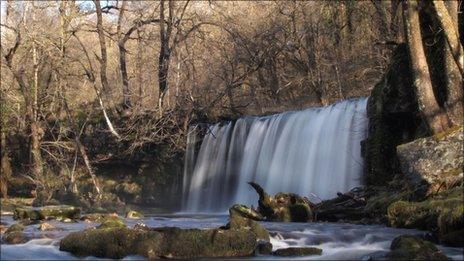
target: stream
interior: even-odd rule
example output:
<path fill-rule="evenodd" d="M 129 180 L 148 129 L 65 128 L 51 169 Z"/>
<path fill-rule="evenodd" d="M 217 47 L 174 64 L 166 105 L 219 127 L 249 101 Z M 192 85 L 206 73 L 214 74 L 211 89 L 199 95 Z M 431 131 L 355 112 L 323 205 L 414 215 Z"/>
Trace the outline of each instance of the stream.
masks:
<path fill-rule="evenodd" d="M 410 229 L 398 229 L 377 225 L 358 225 L 342 223 L 291 223 L 261 222 L 270 233 L 273 250 L 296 246 L 311 246 L 323 249 L 322 256 L 310 256 L 293 258 L 296 260 L 366 260 L 370 254 L 388 251 L 391 242 L 396 236 L 404 234 L 420 235 L 427 232 Z M 54 220 L 47 222 L 58 229 L 49 231 L 40 231 L 36 225 L 27 226 L 25 232 L 34 239 L 24 244 L 10 245 L 1 244 L 1 260 L 73 260 L 80 259 L 70 254 L 59 250 L 59 240 L 71 232 L 93 227 L 97 225 L 96 223 L 80 221 L 75 223 L 64 223 Z M 151 216 L 138 220 L 126 219 L 126 224 L 131 227 L 138 223 L 143 223 L 150 227 L 176 226 L 182 228 L 211 228 L 218 227 L 227 223 L 228 215 L 203 215 L 172 214 Z M 442 251 L 455 260 L 463 260 L 463 249 L 439 246 Z M 256 256 L 241 259 L 266 260 L 272 259 L 276 260 L 283 259 L 288 260 L 288 258 L 282 258 L 271 256 Z M 9 225 L 15 223 L 11 216 L 1 216 L 1 221 Z M 137 260 L 145 258 L 138 256 L 128 256 L 123 260 Z M 87 257 L 83 260 L 95 260 L 95 257 Z M 230 258 L 234 260 L 239 258 Z"/>

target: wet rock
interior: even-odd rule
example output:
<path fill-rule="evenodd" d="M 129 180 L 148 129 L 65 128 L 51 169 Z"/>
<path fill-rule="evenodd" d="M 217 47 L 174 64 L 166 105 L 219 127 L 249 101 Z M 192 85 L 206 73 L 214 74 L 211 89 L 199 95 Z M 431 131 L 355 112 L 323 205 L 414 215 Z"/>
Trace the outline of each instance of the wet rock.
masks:
<path fill-rule="evenodd" d="M 388 260 L 452 260 L 444 254 L 431 242 L 425 241 L 418 237 L 409 235 L 403 235 L 395 238 L 392 242 L 390 247 L 391 251 L 386 256 Z"/>
<path fill-rule="evenodd" d="M 42 231 L 55 230 L 56 230 L 56 227 L 48 223 L 41 223 L 40 225 L 39 223 L 38 229 Z"/>
<path fill-rule="evenodd" d="M 2 241 L 7 244 L 19 244 L 27 242 L 29 239 L 23 232 L 25 228 L 22 224 L 17 223 L 10 226 L 5 232 L 2 238 Z"/>
<path fill-rule="evenodd" d="M 255 189 L 259 196 L 258 205 L 258 212 L 268 221 L 297 222 L 309 222 L 314 220 L 314 215 L 312 210 L 313 204 L 307 199 L 293 193 L 279 193 L 272 197 L 266 193 L 262 187 L 258 184 L 253 182 L 248 183 Z"/>
<path fill-rule="evenodd" d="M 415 140 L 409 143 L 403 144 L 397 147 L 397 152 L 402 172 L 409 184 L 413 187 L 420 188 L 421 194 L 428 195 L 449 189 L 462 183 L 463 179 L 464 157 L 464 153 L 462 146 L 464 139 L 463 127 L 459 126 L 430 137 Z"/>
<path fill-rule="evenodd" d="M 357 187 L 359 188 L 354 188 L 350 191 L 346 193 L 337 193 L 337 197 L 329 200 L 325 200 L 318 204 L 314 207 L 315 211 L 316 219 L 322 221 L 326 221 L 335 222 L 343 220 L 348 221 L 360 220 L 366 217 L 365 210 L 367 193 L 365 189 L 361 187 Z"/>
<path fill-rule="evenodd" d="M 399 201 L 392 204 L 388 207 L 387 217 L 389 223 L 392 227 L 413 228 L 428 230 L 436 232 L 439 242 L 455 246 L 463 246 L 464 242 L 462 234 L 456 234 L 457 231 L 463 230 L 464 224 L 464 220 L 462 190 L 459 186 L 451 190 L 443 192 L 436 196 L 421 202 L 417 202 Z"/>
<path fill-rule="evenodd" d="M 59 205 L 55 206 L 35 207 L 22 207 L 14 209 L 14 214 L 13 218 L 16 219 L 42 220 L 53 218 L 59 219 L 57 218 L 66 219 L 64 218 L 76 219 L 80 217 L 80 208 L 72 206 L 66 205 Z"/>
<path fill-rule="evenodd" d="M 290 256 L 298 256 L 317 255 L 321 255 L 322 253 L 322 249 L 313 247 L 289 247 L 291 248 L 286 248 L 275 250 L 277 251 L 272 252 L 272 255 L 279 256 L 289 257 Z"/>
<path fill-rule="evenodd" d="M 140 213 L 136 211 L 131 210 L 126 213 L 125 217 L 129 219 L 138 219 L 143 218 L 143 215 Z"/>
<path fill-rule="evenodd" d="M 120 218 L 116 216 L 108 216 L 103 219 L 102 218 L 102 222 L 97 228 L 101 229 L 114 228 L 125 228 L 126 226 L 123 220 Z"/>
<path fill-rule="evenodd" d="M 182 229 L 170 227 L 146 229 L 114 228 L 105 228 L 89 229 L 82 231 L 71 233 L 60 242 L 60 250 L 70 252 L 75 255 L 80 256 L 91 256 L 111 258 L 122 258 L 128 255 L 139 255 L 150 258 L 158 258 L 162 257 L 179 258 L 220 257 L 245 256 L 249 256 L 253 255 L 258 245 L 259 240 L 257 235 L 251 227 L 237 227 L 238 223 L 231 221 L 227 229 Z"/>
<path fill-rule="evenodd" d="M 255 254 L 264 255 L 270 255 L 272 253 L 272 249 L 273 247 L 271 243 L 266 241 L 260 241 L 259 240 L 258 245 L 255 251 Z"/>
<path fill-rule="evenodd" d="M 229 210 L 229 214 L 230 218 L 229 224 L 226 227 L 233 230 L 249 230 L 253 233 L 254 233 L 257 239 L 260 240 L 268 242 L 270 241 L 270 237 L 268 232 L 265 228 L 255 221 L 251 219 L 243 217 L 232 209 L 233 210 Z"/>
<path fill-rule="evenodd" d="M 229 209 L 229 213 L 232 211 L 241 216 L 247 218 L 257 221 L 261 221 L 265 219 L 264 218 L 260 213 L 253 209 L 244 205 L 239 204 L 235 204 Z"/>

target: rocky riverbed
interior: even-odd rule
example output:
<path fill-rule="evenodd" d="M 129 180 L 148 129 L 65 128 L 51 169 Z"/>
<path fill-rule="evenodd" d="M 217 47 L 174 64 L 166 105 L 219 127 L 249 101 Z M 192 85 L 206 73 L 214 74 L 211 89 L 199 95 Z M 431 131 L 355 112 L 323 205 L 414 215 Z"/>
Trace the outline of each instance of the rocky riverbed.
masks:
<path fill-rule="evenodd" d="M 377 225 L 357 225 L 341 223 L 316 222 L 311 223 L 260 222 L 269 232 L 273 250 L 295 247 L 315 247 L 323 250 L 321 255 L 297 257 L 292 258 L 303 260 L 313 259 L 324 259 L 328 260 L 339 259 L 352 260 L 378 256 L 387 253 L 394 238 L 400 235 L 417 235 L 424 236 L 426 232 L 410 229 L 398 229 Z M 32 239 L 25 243 L 19 244 L 1 244 L 1 260 L 16 260 L 21 259 L 25 260 L 36 259 L 61 260 L 79 259 L 70 253 L 59 250 L 60 240 L 72 232 L 88 229 L 98 226 L 99 222 L 92 221 L 88 219 L 69 223 L 55 220 L 46 221 L 50 226 L 35 224 L 25 226 L 23 233 L 28 239 Z M 208 229 L 217 228 L 226 224 L 228 219 L 228 215 L 204 215 L 170 214 L 166 215 L 147 216 L 139 219 L 123 219 L 127 226 L 131 228 L 142 223 L 151 228 L 168 227 Z M 462 259 L 462 248 L 454 248 L 437 246 L 448 256 L 456 260 Z M 245 259 L 259 259 L 266 260 L 284 258 L 272 255 L 256 255 Z M 17 222 L 10 216 L 2 216 L 1 221 L 5 226 L 9 226 Z M 140 256 L 132 255 L 124 258 L 128 260 L 133 259 L 144 259 Z M 93 257 L 82 257 L 82 259 L 96 259 Z"/>

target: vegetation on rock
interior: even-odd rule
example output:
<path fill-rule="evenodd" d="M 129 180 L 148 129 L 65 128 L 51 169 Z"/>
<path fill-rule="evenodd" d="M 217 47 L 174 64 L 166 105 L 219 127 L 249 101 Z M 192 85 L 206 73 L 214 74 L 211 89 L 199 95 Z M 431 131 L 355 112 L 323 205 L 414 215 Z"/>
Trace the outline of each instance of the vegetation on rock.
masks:
<path fill-rule="evenodd" d="M 52 218 L 61 219 L 69 218 L 72 219 L 76 219 L 80 218 L 80 214 L 81 210 L 77 207 L 65 205 L 56 205 L 58 206 L 35 207 L 19 207 L 14 210 L 14 219 L 44 220 Z"/>
<path fill-rule="evenodd" d="M 182 229 L 171 227 L 144 229 L 133 229 L 122 227 L 112 227 L 92 229 L 71 233 L 60 241 L 60 250 L 70 252 L 78 256 L 91 256 L 113 258 L 122 258 L 128 255 L 139 255 L 150 258 L 159 258 L 163 257 L 178 258 L 219 257 L 246 256 L 253 255 L 260 242 L 266 237 L 269 242 L 269 235 L 263 235 L 268 232 L 258 224 L 251 220 L 245 220 L 241 217 L 231 217 L 231 221 L 228 228 L 206 229 Z M 243 223 L 247 223 L 246 227 Z"/>
<path fill-rule="evenodd" d="M 421 239 L 415 236 L 403 235 L 398 237 L 393 240 L 390 247 L 391 251 L 387 255 L 388 260 L 452 260 L 445 255 L 432 243 Z"/>

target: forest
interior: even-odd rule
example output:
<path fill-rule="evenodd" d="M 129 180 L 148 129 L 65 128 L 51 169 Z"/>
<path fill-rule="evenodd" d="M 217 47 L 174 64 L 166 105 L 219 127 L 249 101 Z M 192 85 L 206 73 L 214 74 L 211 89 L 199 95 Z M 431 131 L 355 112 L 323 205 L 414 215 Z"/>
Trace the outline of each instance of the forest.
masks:
<path fill-rule="evenodd" d="M 2 0 L 0 8 L 1 61 L 0 66 L 1 169 L 0 182 L 1 212 L 1 260 L 100 258 L 178 258 L 182 259 L 243 257 L 308 256 L 333 260 L 461 259 L 464 242 L 463 175 L 464 28 L 462 0 L 268 1 L 86 0 L 36 1 Z M 47 245 L 37 253 L 32 248 Z M 315 235 L 300 231 L 317 230 Z M 372 242 L 362 238 L 369 233 Z"/>

